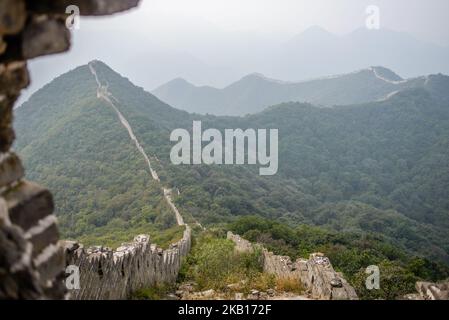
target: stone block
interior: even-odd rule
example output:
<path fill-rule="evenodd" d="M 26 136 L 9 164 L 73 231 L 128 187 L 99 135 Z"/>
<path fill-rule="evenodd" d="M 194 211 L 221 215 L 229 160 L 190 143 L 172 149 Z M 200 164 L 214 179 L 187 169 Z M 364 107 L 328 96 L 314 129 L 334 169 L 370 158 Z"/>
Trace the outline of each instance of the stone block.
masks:
<path fill-rule="evenodd" d="M 70 48 L 70 30 L 66 28 L 65 21 L 67 16 L 66 7 L 70 5 L 78 5 L 82 15 L 106 15 L 126 10 L 138 5 L 138 0 L 0 0 L 0 191 L 2 195 L 0 199 L 0 299 L 63 299 L 66 292 L 63 282 L 64 276 L 65 256 L 58 243 L 58 231 L 52 213 L 54 208 L 52 196 L 49 191 L 30 182 L 22 181 L 24 170 L 16 155 L 9 152 L 15 136 L 12 125 L 14 104 L 21 90 L 29 85 L 29 77 L 25 60 L 45 55 L 63 52 Z M 99 253 L 92 263 L 101 259 L 105 263 L 103 280 L 100 286 L 93 282 L 87 282 L 86 297 L 125 297 L 125 293 L 141 285 L 137 279 L 124 279 L 120 270 L 113 269 L 113 255 L 108 253 Z M 89 265 L 82 248 L 72 245 L 73 260 Z M 142 238 L 136 250 L 141 254 L 153 254 Z M 89 280 L 98 279 L 98 271 L 94 270 L 94 274 L 87 274 Z M 156 282 L 153 274 L 145 280 L 149 283 Z M 117 283 L 117 279 L 121 279 L 118 285 L 123 291 L 112 290 Z M 153 256 L 151 262 L 156 261 Z M 115 292 L 111 296 L 108 292 Z"/>
<path fill-rule="evenodd" d="M 4 197 L 8 205 L 11 222 L 19 226 L 26 231 L 38 223 L 38 221 L 53 213 L 54 208 L 53 199 L 51 194 L 48 190 L 28 181 L 22 181 L 19 185 L 5 193 Z"/>
<path fill-rule="evenodd" d="M 27 238 L 33 245 L 33 249 L 32 256 L 35 257 L 41 253 L 47 247 L 52 244 L 56 244 L 59 239 L 59 233 L 58 229 L 56 225 L 55 217 L 53 215 L 49 215 L 48 218 L 55 218 L 53 219 L 46 219 L 52 222 L 48 225 L 37 225 L 30 230 L 38 230 L 30 234 Z"/>
<path fill-rule="evenodd" d="M 12 225 L 9 219 L 7 205 L 6 201 L 0 196 L 0 287 L 0 300 L 5 299 L 33 299 L 38 298 L 42 294 L 37 283 L 36 274 L 30 271 L 30 260 L 26 258 L 29 254 L 28 246 L 20 229 Z"/>
<path fill-rule="evenodd" d="M 5 128 L 0 127 L 0 152 L 5 152 L 9 150 L 15 138 L 15 136 L 14 131 L 11 126 L 9 126 Z"/>
<path fill-rule="evenodd" d="M 0 36 L 0 55 L 1 55 L 5 52 L 7 47 L 7 43 L 4 41 L 2 36 Z"/>
<path fill-rule="evenodd" d="M 20 32 L 24 25 L 26 18 L 25 0 L 2 0 L 0 3 L 0 34 L 14 34 Z"/>
<path fill-rule="evenodd" d="M 0 189 L 3 187 L 8 185 L 23 178 L 24 176 L 24 169 L 20 160 L 18 156 L 14 153 L 7 153 L 5 154 L 0 154 Z"/>
<path fill-rule="evenodd" d="M 0 64 L 0 94 L 4 96 L 4 103 L 9 103 L 12 107 L 14 103 L 16 97 L 20 92 L 20 91 L 28 86 L 30 82 L 29 75 L 26 62 L 22 61 L 17 61 L 4 64 Z"/>
<path fill-rule="evenodd" d="M 52 252 L 45 257 L 45 259 L 40 260 L 37 264 L 37 270 L 40 275 L 40 280 L 44 285 L 48 281 L 53 279 L 57 276 L 65 272 L 65 258 L 63 250 L 60 246 L 55 246 L 50 248 L 56 248 Z"/>
<path fill-rule="evenodd" d="M 10 148 L 12 144 L 15 137 L 13 127 L 12 129 L 13 111 L 13 102 L 10 97 L 0 93 L 0 152 L 7 152 Z"/>
<path fill-rule="evenodd" d="M 75 241 L 65 240 L 61 240 L 60 242 L 60 246 L 66 251 L 64 252 L 70 253 L 70 254 L 74 252 L 81 247 L 79 243 Z"/>
<path fill-rule="evenodd" d="M 39 16 L 34 16 L 28 24 L 27 24 L 23 33 L 22 42 L 22 57 L 25 59 L 31 59 L 40 56 L 64 52 L 70 48 L 70 40 L 71 36 L 70 31 L 66 26 L 64 20 L 52 18 L 46 15 L 41 15 Z"/>

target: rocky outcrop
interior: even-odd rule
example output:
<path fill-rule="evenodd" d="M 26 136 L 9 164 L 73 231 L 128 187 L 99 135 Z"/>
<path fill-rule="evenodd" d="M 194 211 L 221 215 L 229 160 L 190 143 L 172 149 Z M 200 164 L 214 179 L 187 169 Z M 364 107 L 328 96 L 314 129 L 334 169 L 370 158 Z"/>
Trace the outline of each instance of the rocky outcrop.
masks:
<path fill-rule="evenodd" d="M 140 0 L 83 0 L 57 1 L 43 0 L 39 1 L 29 0 L 1 0 L 0 5 L 0 299 L 60 299 L 65 297 L 65 288 L 63 282 L 65 263 L 62 249 L 58 243 L 59 236 L 53 209 L 53 199 L 49 191 L 33 183 L 24 180 L 24 170 L 19 158 L 10 149 L 15 137 L 13 129 L 13 108 L 21 90 L 27 87 L 30 82 L 26 60 L 40 56 L 62 52 L 70 48 L 70 32 L 64 23 L 67 17 L 66 8 L 70 5 L 78 5 L 81 15 L 106 15 L 136 7 Z"/>
<path fill-rule="evenodd" d="M 442 281 L 437 283 L 425 282 L 421 281 L 417 282 L 415 287 L 418 293 L 413 294 L 409 294 L 404 297 L 404 299 L 409 300 L 449 300 L 449 280 L 445 280 L 447 281 Z"/>
<path fill-rule="evenodd" d="M 257 250 L 262 250 L 263 266 L 265 272 L 272 274 L 279 278 L 296 279 L 301 282 L 313 299 L 336 300 L 354 300 L 358 299 L 356 292 L 341 275 L 334 270 L 328 258 L 320 253 L 315 253 L 310 255 L 309 259 L 299 259 L 294 262 L 291 261 L 290 257 L 276 255 L 264 248 L 258 244 L 254 244 L 228 231 L 227 238 L 233 241 L 236 245 L 236 250 L 242 252 Z"/>
<path fill-rule="evenodd" d="M 320 253 L 315 253 L 310 255 L 309 260 L 302 259 L 298 259 L 293 266 L 294 269 L 298 270 L 297 273 L 299 273 L 301 282 L 310 290 L 310 293 L 313 298 L 335 300 L 354 300 L 358 299 L 355 289 L 344 279 L 342 275 L 336 272 L 333 268 L 328 258 Z"/>
<path fill-rule="evenodd" d="M 191 228 L 187 225 L 182 239 L 171 245 L 169 249 L 164 250 L 151 243 L 148 235 L 140 235 L 134 238 L 134 242 L 122 245 L 114 251 L 103 247 L 94 247 L 85 249 L 76 242 L 63 242 L 67 258 L 66 264 L 79 266 L 80 288 L 70 291 L 70 299 L 78 300 L 117 299 L 126 299 L 136 290 L 164 283 L 172 283 L 176 281 L 182 260 L 189 252 L 191 244 Z"/>
<path fill-rule="evenodd" d="M 437 283 L 421 282 L 417 282 L 416 284 L 416 288 L 419 294 L 423 299 L 428 300 L 449 300 L 449 280 L 448 280 L 441 282 Z"/>

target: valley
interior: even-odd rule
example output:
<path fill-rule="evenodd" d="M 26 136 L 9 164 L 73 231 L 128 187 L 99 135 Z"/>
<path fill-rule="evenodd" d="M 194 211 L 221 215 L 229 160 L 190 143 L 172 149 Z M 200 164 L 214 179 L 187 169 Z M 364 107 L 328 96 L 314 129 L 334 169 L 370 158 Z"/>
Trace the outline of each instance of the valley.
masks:
<path fill-rule="evenodd" d="M 407 278 L 407 287 L 395 291 L 403 293 L 419 278 L 437 280 L 446 277 L 449 252 L 447 217 L 448 213 L 447 138 L 449 132 L 447 98 L 448 78 L 440 74 L 426 77 L 425 86 L 407 87 L 388 97 L 377 101 L 324 109 L 307 103 L 284 103 L 244 117 L 227 117 L 193 114 L 173 108 L 133 84 L 100 61 L 95 61 L 62 75 L 33 95 L 28 102 L 16 110 L 15 126 L 19 137 L 15 146 L 25 163 L 30 177 L 54 191 L 58 216 L 64 238 L 77 240 L 87 245 L 100 244 L 116 247 L 142 233 L 149 234 L 158 244 L 168 246 L 180 238 L 183 224 L 200 224 L 209 230 L 217 227 L 216 241 L 223 238 L 223 231 L 232 230 L 252 241 L 263 243 L 279 254 L 285 253 L 293 257 L 307 257 L 310 253 L 321 251 L 329 256 L 337 270 L 342 271 L 351 283 L 357 284 L 359 272 L 368 263 L 385 264 L 396 275 Z M 218 129 L 221 133 L 230 128 L 266 128 L 279 130 L 279 171 L 274 176 L 259 176 L 257 168 L 246 165 L 172 165 L 169 153 L 173 145 L 169 138 L 172 131 L 180 128 L 191 132 L 193 121 L 202 121 L 204 127 Z M 390 82 L 402 82 L 384 70 L 379 69 L 375 79 L 391 85 L 388 81 L 377 79 L 387 77 Z M 202 237 L 202 230 L 194 237 Z"/>
<path fill-rule="evenodd" d="M 307 300 L 345 301 L 323 309 L 312 307 L 314 315 L 339 314 L 338 307 L 360 304 L 357 300 L 449 300 L 449 44 L 448 1 L 381 1 L 372 5 L 354 0 L 242 1 L 41 0 L 0 0 L 0 300 L 135 300 L 149 313 L 179 317 L 254 316 L 287 317 L 305 312 Z M 129 314 L 129 308 L 93 308 L 99 311 Z M 24 308 L 5 302 L 19 313 Z"/>

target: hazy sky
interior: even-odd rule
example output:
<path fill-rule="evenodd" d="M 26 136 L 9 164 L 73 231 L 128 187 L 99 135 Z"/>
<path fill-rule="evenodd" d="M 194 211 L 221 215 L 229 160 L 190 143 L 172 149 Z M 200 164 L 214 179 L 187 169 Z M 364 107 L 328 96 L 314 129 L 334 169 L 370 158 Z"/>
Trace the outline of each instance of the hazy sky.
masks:
<path fill-rule="evenodd" d="M 93 59 L 102 59 L 116 70 L 130 77 L 133 81 L 149 90 L 171 78 L 187 74 L 193 82 L 197 81 L 202 84 L 223 85 L 233 77 L 239 76 L 242 70 L 238 64 L 238 54 L 245 50 L 257 50 L 267 44 L 283 43 L 309 27 L 317 25 L 337 34 L 345 34 L 365 25 L 366 15 L 365 10 L 368 5 L 379 5 L 381 27 L 409 33 L 419 39 L 444 46 L 449 46 L 449 0 L 142 0 L 140 7 L 129 12 L 110 17 L 94 18 L 81 18 L 80 29 L 73 32 L 73 46 L 70 52 L 55 56 L 39 58 L 30 62 L 32 85 L 25 93 L 22 100 L 56 76 Z M 195 70 L 203 67 L 205 63 L 212 66 L 210 73 L 223 74 L 223 77 L 195 78 Z M 236 69 L 234 73 L 222 62 L 226 59 L 236 61 Z M 142 60 L 152 64 L 149 75 L 142 73 L 146 66 L 142 65 Z M 138 60 L 141 65 L 132 64 Z"/>
<path fill-rule="evenodd" d="M 203 21 L 224 31 L 247 31 L 265 33 L 276 33 L 295 34 L 313 25 L 319 25 L 335 33 L 346 33 L 364 25 L 366 17 L 365 10 L 368 5 L 377 5 L 381 11 L 381 26 L 399 31 L 406 31 L 420 38 L 449 46 L 449 1 L 445 0 L 187 0 L 143 0 L 140 9 L 122 19 L 131 27 L 159 26 L 166 30 L 172 27 L 192 27 L 187 24 L 196 19 L 199 25 Z"/>

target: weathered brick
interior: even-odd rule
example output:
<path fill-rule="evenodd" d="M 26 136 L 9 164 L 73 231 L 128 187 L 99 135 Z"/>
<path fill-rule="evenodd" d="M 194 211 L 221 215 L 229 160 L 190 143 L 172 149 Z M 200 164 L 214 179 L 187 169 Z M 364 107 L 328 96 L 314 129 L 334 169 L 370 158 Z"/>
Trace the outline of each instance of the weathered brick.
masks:
<path fill-rule="evenodd" d="M 23 60 L 22 55 L 22 33 L 18 33 L 20 34 L 5 36 L 3 41 L 5 42 L 6 46 L 4 51 L 0 56 L 0 64 L 3 64 Z"/>
<path fill-rule="evenodd" d="M 67 297 L 67 288 L 65 282 L 66 276 L 64 272 L 59 273 L 54 279 L 47 281 L 47 283 L 45 287 L 44 288 L 44 293 L 47 298 L 51 300 L 57 300 L 66 299 Z"/>
<path fill-rule="evenodd" d="M 71 5 L 75 5 L 79 7 L 81 15 L 90 16 L 94 16 L 109 15 L 115 13 L 124 11 L 135 7 L 139 4 L 140 0 L 110 0 L 106 1 L 102 0 L 61 0 L 57 1 L 49 0 L 41 0 L 37 1 L 33 0 L 27 0 L 27 9 L 34 12 L 41 13 L 63 14 L 66 12 L 66 8 Z"/>
<path fill-rule="evenodd" d="M 25 0 L 2 0 L 0 3 L 0 34 L 14 34 L 19 32 L 23 27 L 26 19 Z"/>
<path fill-rule="evenodd" d="M 33 226 L 40 220 L 53 213 L 54 208 L 53 199 L 51 194 L 48 190 L 28 181 L 22 181 L 19 185 L 5 193 L 4 197 L 8 205 L 11 222 L 19 226 L 26 231 Z"/>
<path fill-rule="evenodd" d="M 39 56 L 60 53 L 66 51 L 70 48 L 70 36 L 71 38 L 70 30 L 66 27 L 64 19 L 53 19 L 46 15 L 41 15 L 39 16 L 34 16 L 28 24 L 27 24 L 23 33 L 22 42 L 22 57 L 25 59 L 31 59 Z"/>
<path fill-rule="evenodd" d="M 21 90 L 29 85 L 29 75 L 26 62 L 22 61 L 17 61 L 4 64 L 0 64 L 0 94 L 18 94 Z M 10 102 L 9 100 L 5 102 Z"/>
<path fill-rule="evenodd" d="M 0 154 L 0 188 L 23 178 L 24 176 L 24 169 L 20 160 L 18 156 L 14 153 L 7 153 L 5 154 Z"/>
<path fill-rule="evenodd" d="M 66 7 L 70 5 L 77 5 L 83 15 L 105 15 L 126 10 L 137 5 L 140 0 L 0 0 L 0 191 L 2 195 L 0 199 L 0 299 L 62 299 L 67 291 L 63 285 L 65 258 L 57 243 L 58 235 L 56 224 L 50 219 L 54 208 L 52 196 L 49 191 L 33 183 L 21 180 L 23 176 L 23 168 L 15 155 L 8 153 L 14 139 L 13 120 L 13 107 L 21 90 L 29 85 L 29 76 L 24 60 L 40 56 L 67 51 L 70 45 L 70 31 L 65 27 Z M 106 291 L 115 285 L 116 278 L 112 278 L 104 286 Z"/>
<path fill-rule="evenodd" d="M 5 52 L 7 47 L 7 43 L 4 41 L 2 36 L 0 36 L 0 55 L 4 53 Z"/>
<path fill-rule="evenodd" d="M 8 210 L 8 209 L 7 205 L 5 201 L 1 196 L 0 198 L 0 227 L 10 225 Z"/>
<path fill-rule="evenodd" d="M 13 108 L 13 104 L 12 102 L 7 95 L 0 94 L 0 128 L 7 127 L 11 126 L 13 111 L 12 113 Z"/>
<path fill-rule="evenodd" d="M 29 238 L 28 239 L 33 245 L 33 249 L 32 256 L 35 257 L 41 253 L 48 245 L 57 243 L 59 239 L 59 234 L 58 229 L 55 223 L 54 223 L 49 226 L 38 233 L 33 235 Z"/>
<path fill-rule="evenodd" d="M 0 152 L 7 152 L 10 148 L 15 138 L 15 134 L 13 129 L 11 125 L 7 127 L 0 127 Z"/>
<path fill-rule="evenodd" d="M 12 225 L 9 219 L 7 205 L 4 199 L 0 196 L 0 287 L 0 300 L 7 299 L 36 299 L 43 295 L 40 290 L 34 273 L 30 272 L 30 267 L 29 260 L 23 258 L 27 253 L 27 243 L 20 229 Z"/>
<path fill-rule="evenodd" d="M 53 246 L 51 247 L 47 247 L 51 250 L 56 249 L 55 251 L 51 251 L 48 255 L 46 255 L 44 260 L 34 261 L 37 266 L 37 270 L 40 275 L 40 279 L 42 283 L 46 283 L 49 280 L 51 280 L 62 273 L 64 273 L 65 267 L 65 258 L 64 253 L 62 248 L 58 246 L 57 248 Z"/>
<path fill-rule="evenodd" d="M 18 95 L 8 95 L 0 93 L 0 152 L 7 152 L 10 148 L 15 138 L 14 131 L 12 127 L 13 115 L 13 106 L 16 99 Z M 1 79 L 1 73 L 0 76 Z"/>

